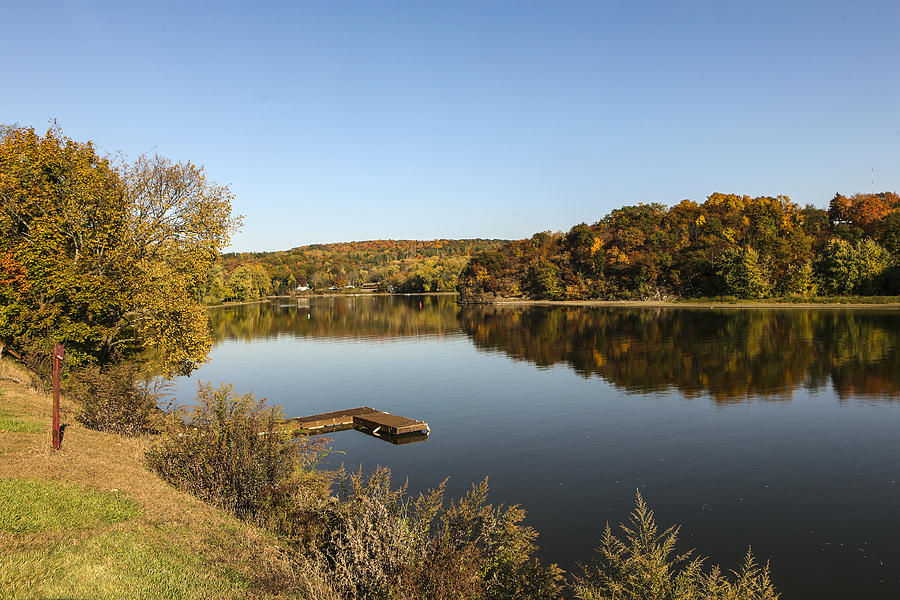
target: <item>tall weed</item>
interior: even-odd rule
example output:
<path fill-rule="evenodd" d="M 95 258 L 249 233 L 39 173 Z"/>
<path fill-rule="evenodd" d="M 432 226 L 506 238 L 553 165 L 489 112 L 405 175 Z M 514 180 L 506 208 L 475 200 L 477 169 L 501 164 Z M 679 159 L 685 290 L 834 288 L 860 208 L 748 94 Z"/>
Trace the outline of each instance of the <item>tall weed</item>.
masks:
<path fill-rule="evenodd" d="M 52 389 L 52 351 L 37 344 L 31 344 L 24 347 L 21 352 L 21 362 L 31 374 L 29 384 L 36 391 L 47 393 Z M 63 361 L 62 366 L 65 372 L 67 369 L 67 362 Z"/>
<path fill-rule="evenodd" d="M 674 526 L 660 532 L 653 513 L 638 492 L 634 509 L 627 524 L 620 525 L 622 537 L 617 537 L 608 525 L 592 562 L 582 566 L 582 574 L 575 579 L 574 589 L 577 597 L 582 600 L 642 599 L 649 598 L 656 600 L 775 600 L 779 597 L 770 579 L 768 564 L 760 567 L 749 550 L 740 570 L 732 573 L 733 579 L 726 577 L 716 565 L 705 573 L 703 567 L 704 560 L 693 556 L 693 550 L 683 554 L 674 553 L 680 528 Z"/>

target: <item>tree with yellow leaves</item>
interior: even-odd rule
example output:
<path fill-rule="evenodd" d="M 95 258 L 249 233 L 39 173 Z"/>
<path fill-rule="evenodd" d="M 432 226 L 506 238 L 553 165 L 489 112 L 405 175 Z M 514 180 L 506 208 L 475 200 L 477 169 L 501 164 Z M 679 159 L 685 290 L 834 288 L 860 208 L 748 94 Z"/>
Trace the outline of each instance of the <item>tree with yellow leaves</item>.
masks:
<path fill-rule="evenodd" d="M 42 137 L 29 128 L 7 128 L 0 139 L 0 340 L 18 347 L 48 348 L 55 342 L 63 342 L 73 363 L 106 362 L 151 348 L 161 351 L 169 368 L 189 369 L 204 359 L 211 343 L 207 318 L 199 297 L 208 271 L 239 221 L 231 216 L 231 194 L 227 188 L 207 182 L 202 168 L 157 157 L 141 157 L 128 166 L 117 166 L 97 154 L 92 144 L 70 140 L 55 126 Z"/>

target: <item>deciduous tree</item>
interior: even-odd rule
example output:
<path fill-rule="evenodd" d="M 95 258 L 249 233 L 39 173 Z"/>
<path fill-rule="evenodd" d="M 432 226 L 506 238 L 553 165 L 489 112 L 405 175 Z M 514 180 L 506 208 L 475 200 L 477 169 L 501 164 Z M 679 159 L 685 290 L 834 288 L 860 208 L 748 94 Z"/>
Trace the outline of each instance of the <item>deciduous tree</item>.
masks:
<path fill-rule="evenodd" d="M 725 294 L 747 299 L 756 299 L 763 298 L 769 295 L 771 288 L 764 269 L 759 263 L 759 255 L 752 247 L 748 246 L 742 249 L 730 249 L 721 257 L 719 273 L 723 281 L 723 290 Z"/>
<path fill-rule="evenodd" d="M 104 362 L 150 348 L 161 349 L 167 365 L 188 368 L 204 358 L 210 344 L 208 320 L 200 300 L 208 270 L 238 222 L 231 217 L 231 195 L 227 188 L 208 183 L 201 168 L 156 157 L 141 157 L 129 166 L 117 167 L 97 153 L 92 144 L 71 140 L 55 127 L 43 137 L 26 128 L 13 128 L 0 138 L 0 339 L 10 344 L 48 346 L 57 340 L 65 344 L 72 362 Z"/>
<path fill-rule="evenodd" d="M 833 240 L 827 243 L 820 254 L 816 267 L 822 288 L 827 294 L 866 294 L 875 291 L 875 279 L 890 267 L 892 260 L 890 253 L 871 239 L 866 238 L 855 243 L 840 239 Z"/>

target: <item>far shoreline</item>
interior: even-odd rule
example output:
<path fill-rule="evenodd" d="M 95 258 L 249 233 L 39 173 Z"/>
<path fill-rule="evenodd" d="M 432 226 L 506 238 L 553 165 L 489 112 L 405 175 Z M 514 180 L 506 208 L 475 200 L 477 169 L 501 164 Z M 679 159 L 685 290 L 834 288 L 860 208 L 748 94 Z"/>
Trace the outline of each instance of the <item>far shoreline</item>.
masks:
<path fill-rule="evenodd" d="M 236 302 L 228 302 L 216 304 L 208 304 L 204 306 L 207 308 L 218 308 L 240 306 L 258 304 L 270 302 L 272 298 L 268 298 L 264 299 L 250 301 Z"/>
<path fill-rule="evenodd" d="M 839 302 L 825 302 L 821 303 L 809 302 L 740 301 L 736 302 L 690 300 L 664 301 L 660 300 L 537 300 L 515 299 L 501 299 L 490 302 L 481 303 L 485 305 L 504 306 L 560 306 L 583 307 L 684 308 L 721 308 L 748 309 L 754 308 L 765 309 L 781 308 L 802 309 L 876 309 L 880 308 L 895 309 L 900 309 L 900 300 L 892 302 L 874 302 L 870 303 L 860 302 L 843 303 Z"/>
<path fill-rule="evenodd" d="M 831 302 L 751 301 L 745 300 L 732 302 L 717 300 L 704 300 L 682 299 L 672 301 L 668 300 L 547 300 L 503 298 L 490 301 L 476 302 L 462 302 L 461 305 L 482 306 L 550 306 L 622 308 L 691 308 L 776 309 L 780 308 L 795 309 L 900 309 L 900 298 L 890 302 Z M 434 292 L 406 293 L 369 292 L 365 293 L 309 294 L 294 296 L 280 295 L 254 301 L 224 303 L 205 306 L 209 308 L 222 308 L 265 303 L 277 300 L 298 300 L 304 298 L 319 298 L 393 296 L 449 296 L 460 295 L 456 292 Z"/>
<path fill-rule="evenodd" d="M 362 297 L 391 296 L 454 296 L 459 295 L 458 292 L 424 292 L 402 293 L 380 292 L 356 292 L 354 293 L 315 293 L 295 295 L 278 295 L 268 296 L 263 299 L 238 302 L 226 302 L 215 304 L 209 304 L 203 305 L 207 308 L 223 308 L 266 303 L 278 300 L 295 300 L 315 298 Z"/>

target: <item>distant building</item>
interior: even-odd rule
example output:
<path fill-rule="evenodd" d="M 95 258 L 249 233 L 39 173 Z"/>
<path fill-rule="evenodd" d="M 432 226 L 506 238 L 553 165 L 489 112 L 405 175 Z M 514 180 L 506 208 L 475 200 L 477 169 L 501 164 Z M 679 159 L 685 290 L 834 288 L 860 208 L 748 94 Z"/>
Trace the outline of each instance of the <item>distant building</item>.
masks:
<path fill-rule="evenodd" d="M 310 290 L 310 287 L 307 285 L 301 285 L 296 288 L 296 291 L 306 291 Z"/>

